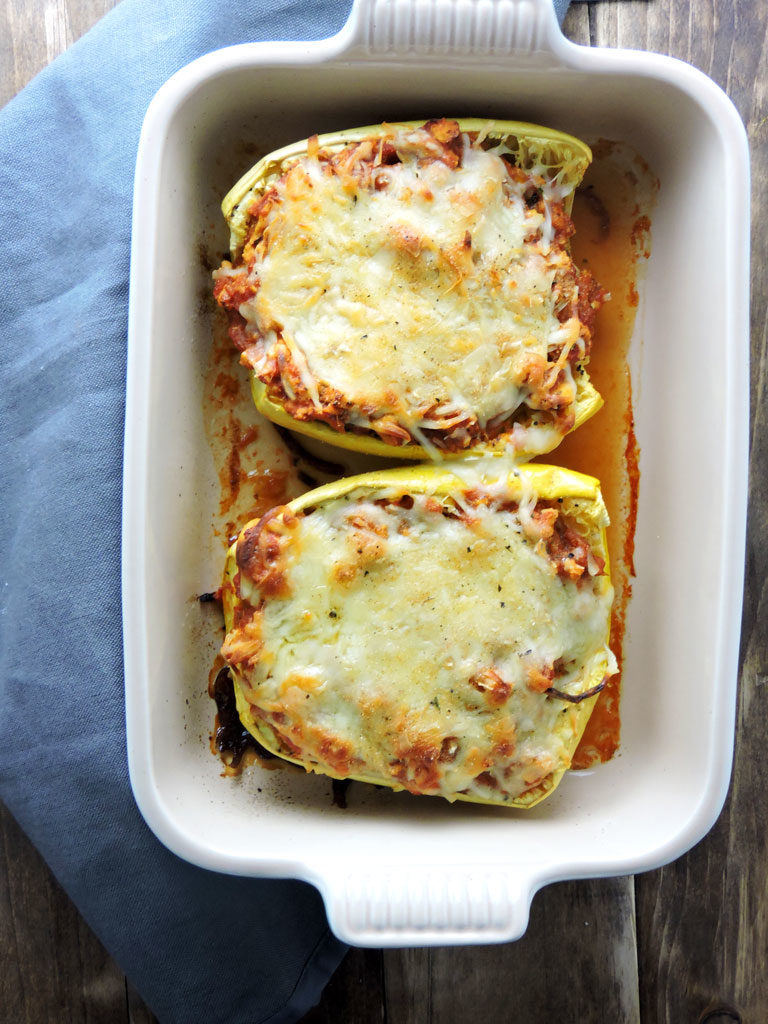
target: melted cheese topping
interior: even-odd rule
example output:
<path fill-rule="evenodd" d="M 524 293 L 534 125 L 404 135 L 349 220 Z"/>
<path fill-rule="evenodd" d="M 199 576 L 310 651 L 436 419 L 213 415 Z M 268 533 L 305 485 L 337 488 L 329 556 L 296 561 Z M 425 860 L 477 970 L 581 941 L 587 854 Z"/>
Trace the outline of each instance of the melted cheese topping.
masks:
<path fill-rule="evenodd" d="M 377 504 L 368 492 L 351 493 L 293 521 L 280 562 L 285 584 L 280 596 L 268 599 L 244 630 L 234 630 L 226 639 L 232 650 L 245 631 L 258 636 L 259 661 L 238 679 L 252 711 L 289 741 L 288 750 L 308 768 L 340 776 L 350 775 L 451 799 L 462 793 L 504 802 L 535 787 L 553 773 L 567 768 L 578 736 L 579 707 L 546 694 L 541 670 L 558 663 L 556 689 L 578 695 L 616 669 L 606 645 L 612 593 L 607 577 L 586 573 L 579 583 L 561 577 L 526 525 L 529 508 L 507 510 L 483 505 L 469 509 L 469 518 L 447 518 L 432 498 L 414 494 L 412 508 Z M 262 592 L 241 572 L 240 597 L 258 609 Z M 578 517 L 579 502 L 566 499 L 566 508 Z"/>
<path fill-rule="evenodd" d="M 528 207 L 522 195 L 527 185 L 511 179 L 500 156 L 464 142 L 461 166 L 453 170 L 440 160 L 424 161 L 432 137 L 421 129 L 398 133 L 393 139 L 402 163 L 376 167 L 365 182 L 310 156 L 302 158 L 275 184 L 279 201 L 272 206 L 251 273 L 259 289 L 239 310 L 266 342 L 262 353 L 265 364 L 279 335 L 287 345 L 307 390 L 317 405 L 317 381 L 331 385 L 361 411 L 350 420 L 365 427 L 372 418 L 391 413 L 412 434 L 421 427 L 449 429 L 471 417 L 484 429 L 491 420 L 510 417 L 526 399 L 525 375 L 532 355 L 544 359 L 564 328 L 555 315 L 555 270 L 570 263 L 568 254 L 552 244 L 551 216 L 545 199 L 546 216 Z"/>

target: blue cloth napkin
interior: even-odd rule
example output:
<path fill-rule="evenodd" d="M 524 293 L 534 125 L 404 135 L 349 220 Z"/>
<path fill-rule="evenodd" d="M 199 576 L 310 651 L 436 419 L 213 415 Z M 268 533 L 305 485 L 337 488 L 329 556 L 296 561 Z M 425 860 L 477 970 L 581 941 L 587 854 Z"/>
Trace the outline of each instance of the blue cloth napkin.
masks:
<path fill-rule="evenodd" d="M 0 344 L 3 358 L 0 416 L 0 601 L 0 795 L 87 920 L 163 1024 L 293 1022 L 313 1005 L 346 950 L 329 932 L 322 903 L 314 888 L 299 882 L 232 878 L 200 870 L 176 858 L 154 838 L 138 813 L 129 784 L 125 752 L 119 557 L 128 274 L 133 171 L 141 123 L 150 98 L 174 71 L 207 51 L 243 41 L 324 38 L 343 26 L 351 0 L 126 0 L 49 67 L 0 113 Z M 554 0 L 562 17 L 568 0 Z"/>

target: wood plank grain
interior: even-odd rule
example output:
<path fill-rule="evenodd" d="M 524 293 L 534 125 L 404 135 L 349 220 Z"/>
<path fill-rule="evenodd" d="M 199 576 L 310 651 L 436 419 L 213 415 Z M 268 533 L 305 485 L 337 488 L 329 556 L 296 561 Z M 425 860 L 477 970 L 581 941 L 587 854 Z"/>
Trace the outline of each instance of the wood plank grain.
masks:
<path fill-rule="evenodd" d="M 356 1024 L 388 1024 L 389 1019 L 386 1012 L 383 973 L 382 954 L 381 950 L 352 948 L 324 990 L 320 1003 L 302 1018 L 301 1024 Z"/>
<path fill-rule="evenodd" d="M 581 1024 L 636 1024 L 640 1021 L 635 936 L 634 895 L 630 880 L 621 878 L 596 881 L 562 883 L 544 889 L 534 898 L 528 930 L 519 942 L 497 945 L 384 951 L 387 1024 L 465 1024 L 469 1021 L 492 1021 L 501 1024 L 537 1024 L 547 1022 L 577 1022 Z"/>
<path fill-rule="evenodd" d="M 0 107 L 9 101 L 28 81 L 90 28 L 101 17 L 116 4 L 118 0 L 4 0 L 0 12 Z"/>
<path fill-rule="evenodd" d="M 38 853 L 23 834 L 5 808 L 0 805 L 0 989 L 0 1020 L 9 1024 L 60 1024 L 65 1020 L 77 1024 L 111 1024 L 128 1019 L 124 977 L 53 878 Z"/>
<path fill-rule="evenodd" d="M 528 931 L 520 941 L 501 945 L 383 950 L 352 950 L 326 988 L 320 1006 L 302 1019 L 302 1024 L 374 1024 L 464 1024 L 475 1021 L 493 1021 L 502 1024 L 535 1024 L 558 1021 L 586 1024 L 640 1024 L 635 928 L 634 891 L 631 877 L 563 883 L 545 888 L 534 898 Z M 527 985 L 515 985 L 512 993 L 509 979 L 528 979 Z"/>
<path fill-rule="evenodd" d="M 128 979 L 126 979 L 127 1010 L 128 1016 L 128 1024 L 159 1024 L 158 1020 L 152 1013 L 143 1001 L 138 993 Z"/>
<path fill-rule="evenodd" d="M 765 829 L 768 776 L 764 754 L 764 723 L 768 709 L 768 421 L 765 404 L 767 351 L 768 255 L 765 227 L 768 210 L 768 124 L 765 107 L 768 78 L 766 55 L 768 12 L 762 0 L 737 3 L 727 0 L 706 3 L 677 1 L 673 4 L 595 5 L 590 14 L 594 39 L 605 45 L 636 45 L 677 56 L 696 65 L 729 92 L 747 125 L 752 148 L 754 250 L 752 288 L 752 424 L 750 510 L 737 739 L 732 786 L 728 803 L 714 830 L 692 852 L 662 870 L 636 878 L 641 1011 L 643 1021 L 674 1024 L 681 1022 L 764 1024 L 768 1017 L 768 977 L 764 969 L 768 938 L 768 842 Z"/>

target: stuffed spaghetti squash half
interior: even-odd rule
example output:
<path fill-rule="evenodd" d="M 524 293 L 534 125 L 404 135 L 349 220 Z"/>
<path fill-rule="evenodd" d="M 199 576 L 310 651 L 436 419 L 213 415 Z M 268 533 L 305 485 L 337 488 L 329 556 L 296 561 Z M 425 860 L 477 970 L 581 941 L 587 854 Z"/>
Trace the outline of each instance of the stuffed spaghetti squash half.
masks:
<path fill-rule="evenodd" d="M 266 749 L 313 772 L 457 800 L 529 808 L 553 791 L 567 769 L 601 687 L 617 667 L 608 645 L 612 592 L 607 563 L 605 510 L 596 479 L 547 465 L 500 466 L 496 459 L 451 464 L 456 470 L 423 466 L 370 473 L 322 486 L 246 525 L 230 550 L 222 592 L 227 632 L 221 652 L 232 673 L 241 722 Z"/>
<path fill-rule="evenodd" d="M 550 129 L 524 123 L 467 119 L 379 125 L 313 137 L 266 156 L 228 193 L 222 208 L 231 230 L 231 256 L 215 273 L 214 297 L 228 311 L 230 335 L 252 373 L 253 397 L 260 411 L 277 423 L 335 445 L 378 455 L 419 460 L 439 452 L 454 456 L 499 446 L 521 460 L 550 450 L 603 404 L 587 373 L 594 317 L 605 296 L 588 272 L 575 267 L 569 251 L 573 194 L 592 158 L 589 148 L 579 140 Z"/>

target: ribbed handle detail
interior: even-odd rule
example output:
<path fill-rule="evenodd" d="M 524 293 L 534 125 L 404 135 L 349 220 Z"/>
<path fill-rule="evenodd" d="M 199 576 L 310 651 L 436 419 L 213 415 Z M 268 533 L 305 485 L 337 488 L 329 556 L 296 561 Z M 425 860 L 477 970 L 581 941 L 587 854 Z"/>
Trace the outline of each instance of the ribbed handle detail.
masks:
<path fill-rule="evenodd" d="M 355 47 L 372 56 L 400 56 L 411 54 L 427 56 L 465 55 L 495 57 L 536 53 L 549 50 L 553 31 L 559 34 L 551 0 L 356 0 L 349 20 L 354 24 Z"/>
<path fill-rule="evenodd" d="M 455 942 L 490 942 L 514 939 L 523 934 L 528 920 L 530 893 L 514 883 L 509 873 L 501 870 L 445 869 L 431 870 L 404 867 L 397 870 L 382 870 L 375 873 L 347 873 L 334 879 L 324 890 L 329 917 L 334 931 L 342 939 L 356 945 L 422 945 Z"/>

